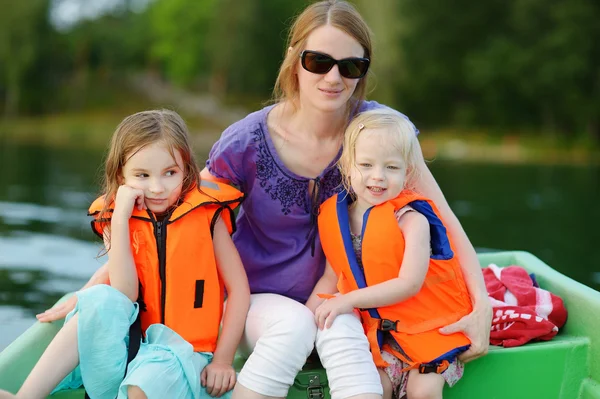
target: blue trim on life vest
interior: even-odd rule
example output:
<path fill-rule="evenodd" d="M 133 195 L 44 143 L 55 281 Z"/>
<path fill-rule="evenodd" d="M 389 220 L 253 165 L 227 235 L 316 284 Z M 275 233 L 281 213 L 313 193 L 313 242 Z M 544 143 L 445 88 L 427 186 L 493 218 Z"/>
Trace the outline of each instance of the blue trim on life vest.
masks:
<path fill-rule="evenodd" d="M 454 255 L 450 245 L 446 229 L 442 222 L 433 210 L 430 204 L 424 200 L 417 200 L 409 203 L 410 206 L 426 217 L 430 225 L 431 247 L 432 252 L 431 257 L 432 259 L 441 260 L 447 260 L 452 259 Z"/>
<path fill-rule="evenodd" d="M 348 208 L 351 198 L 344 190 L 337 194 L 336 209 L 340 231 L 349 265 L 359 290 L 367 287 L 365 276 L 358 263 L 352 243 L 352 239 L 350 231 L 349 217 Z M 376 308 L 369 308 L 367 310 L 372 318 L 380 319 L 381 318 Z M 365 224 L 371 209 L 370 207 L 365 214 L 363 221 L 362 235 L 364 234 Z"/>
<path fill-rule="evenodd" d="M 442 355 L 428 363 L 439 363 L 443 361 L 443 360 L 447 360 L 450 364 L 451 363 L 458 357 L 458 355 L 464 352 L 469 349 L 470 345 L 466 345 L 454 349 Z"/>

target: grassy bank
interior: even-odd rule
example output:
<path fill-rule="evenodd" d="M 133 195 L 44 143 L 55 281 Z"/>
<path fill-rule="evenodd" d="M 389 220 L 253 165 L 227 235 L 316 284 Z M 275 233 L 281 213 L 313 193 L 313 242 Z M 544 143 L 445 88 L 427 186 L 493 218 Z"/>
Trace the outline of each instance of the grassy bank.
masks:
<path fill-rule="evenodd" d="M 441 159 L 493 163 L 585 164 L 600 164 L 600 149 L 590 143 L 582 141 L 567 141 L 556 137 L 535 135 L 526 133 L 516 134 L 501 134 L 482 131 L 467 131 L 455 129 L 441 129 L 429 131 L 424 130 L 420 136 L 420 141 L 425 157 L 429 160 Z M 115 128 L 123 117 L 137 111 L 140 107 L 130 106 L 112 110 L 101 110 L 76 113 L 29 117 L 0 121 L 0 137 L 6 140 L 23 142 L 40 143 L 50 146 L 64 147 L 105 148 Z M 183 113 L 193 138 L 196 150 L 200 153 L 205 153 L 227 125 L 199 115 L 187 115 Z"/>
<path fill-rule="evenodd" d="M 53 147 L 102 149 L 106 147 L 115 129 L 124 117 L 140 110 L 140 106 L 132 109 L 105 110 L 89 111 L 78 113 L 50 115 L 35 117 L 25 117 L 9 120 L 0 120 L 0 139 L 14 142 L 42 144 Z M 201 117 L 183 115 L 194 140 L 194 144 L 198 151 L 210 146 L 219 136 L 224 126 L 218 126 L 214 123 Z"/>

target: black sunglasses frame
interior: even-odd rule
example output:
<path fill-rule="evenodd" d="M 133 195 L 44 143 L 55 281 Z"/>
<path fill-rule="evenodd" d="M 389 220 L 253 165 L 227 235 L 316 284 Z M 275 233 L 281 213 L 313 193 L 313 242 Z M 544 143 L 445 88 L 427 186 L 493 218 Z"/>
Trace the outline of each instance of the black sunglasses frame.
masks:
<path fill-rule="evenodd" d="M 369 69 L 370 63 L 370 59 L 361 57 L 351 57 L 337 60 L 327 54 L 315 51 L 309 50 L 303 50 L 300 55 L 301 60 L 301 64 L 304 69 L 309 72 L 317 74 L 326 74 L 332 69 L 334 65 L 338 65 L 339 74 L 345 78 L 352 79 L 360 79 L 364 77 L 367 73 Z M 320 56 L 332 61 L 328 69 L 322 72 L 316 72 L 309 69 L 306 65 L 306 54 L 311 54 Z M 354 61 L 358 61 L 367 65 L 364 70 L 359 76 L 347 76 L 341 71 L 345 71 L 348 69 L 343 68 L 343 64 L 348 62 L 353 63 Z"/>

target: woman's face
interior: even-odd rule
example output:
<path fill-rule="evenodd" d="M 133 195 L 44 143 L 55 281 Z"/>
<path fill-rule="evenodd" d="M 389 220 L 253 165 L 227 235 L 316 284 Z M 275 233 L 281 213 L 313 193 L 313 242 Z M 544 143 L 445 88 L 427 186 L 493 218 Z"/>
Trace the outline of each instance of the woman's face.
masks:
<path fill-rule="evenodd" d="M 302 66 L 299 58 L 296 69 L 299 83 L 299 95 L 301 107 L 309 107 L 326 112 L 338 111 L 345 108 L 346 104 L 353 94 L 360 79 L 349 79 L 341 76 L 337 64 L 327 74 L 317 74 L 306 71 Z M 337 60 L 352 57 L 364 57 L 364 50 L 358 41 L 338 28 L 329 25 L 325 25 L 314 30 L 308 37 L 304 50 L 311 50 L 326 54 Z"/>

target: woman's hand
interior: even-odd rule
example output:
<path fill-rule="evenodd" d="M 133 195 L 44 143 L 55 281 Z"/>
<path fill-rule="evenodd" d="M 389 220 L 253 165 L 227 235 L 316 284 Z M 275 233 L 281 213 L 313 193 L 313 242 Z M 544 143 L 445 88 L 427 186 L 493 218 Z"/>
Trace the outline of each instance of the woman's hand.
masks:
<path fill-rule="evenodd" d="M 74 309 L 78 301 L 77 295 L 74 294 L 68 299 L 62 303 L 55 306 L 37 315 L 36 318 L 41 322 L 52 322 L 58 320 L 64 319 L 68 313 Z M 108 263 L 106 263 L 101 267 L 99 268 L 85 285 L 80 289 L 83 290 L 98 284 L 109 284 L 108 273 Z"/>
<path fill-rule="evenodd" d="M 456 322 L 440 329 L 440 333 L 448 335 L 453 333 L 462 332 L 470 339 L 471 343 L 470 348 L 459 356 L 459 360 L 466 363 L 476 359 L 487 354 L 489 346 L 489 340 L 492 317 L 493 313 L 490 303 L 486 306 L 475 309 L 469 314 L 465 316 Z"/>
<path fill-rule="evenodd" d="M 206 388 L 208 394 L 214 397 L 219 397 L 234 388 L 236 380 L 236 374 L 231 364 L 220 363 L 216 362 L 211 362 L 202 370 L 201 377 L 201 385 Z"/>
<path fill-rule="evenodd" d="M 72 311 L 75 307 L 77 302 L 77 295 L 72 295 L 69 299 L 62 303 L 35 316 L 41 322 L 50 322 L 58 320 L 64 319 L 68 313 Z"/>
<path fill-rule="evenodd" d="M 331 327 L 336 317 L 341 314 L 351 313 L 354 311 L 354 307 L 352 303 L 350 303 L 348 295 L 341 294 L 325 301 L 318 306 L 315 311 L 315 320 L 317 325 L 320 330 Z"/>

